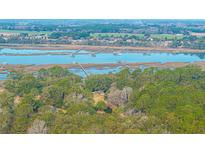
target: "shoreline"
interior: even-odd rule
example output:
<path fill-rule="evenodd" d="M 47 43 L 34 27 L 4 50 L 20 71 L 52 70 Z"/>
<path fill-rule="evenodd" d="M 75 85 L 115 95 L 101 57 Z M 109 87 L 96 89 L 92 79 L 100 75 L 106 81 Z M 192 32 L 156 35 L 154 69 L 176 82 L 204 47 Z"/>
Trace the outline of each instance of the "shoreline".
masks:
<path fill-rule="evenodd" d="M 116 52 L 144 52 L 159 52 L 178 53 L 205 53 L 205 50 L 194 49 L 182 48 L 172 48 L 154 47 L 141 47 L 123 46 L 100 46 L 82 45 L 76 45 L 50 44 L 9 44 L 0 44 L 0 48 L 3 49 L 7 48 L 11 49 L 24 50 L 28 49 L 29 50 L 89 50 L 89 51 L 109 53 Z"/>
<path fill-rule="evenodd" d="M 113 63 L 99 64 L 91 63 L 81 64 L 84 68 L 88 69 L 90 68 L 103 69 L 110 68 L 125 67 L 136 68 L 145 67 L 149 67 L 166 68 L 177 68 L 184 67 L 190 65 L 195 65 L 201 67 L 202 70 L 205 70 L 205 62 L 201 61 L 197 61 L 199 62 L 188 63 L 190 62 L 168 62 L 164 63 L 156 62 L 144 62 L 126 63 Z M 4 68 L 0 70 L 0 74 L 3 74 L 3 71 L 11 71 L 9 72 L 16 71 L 21 71 L 31 73 L 36 72 L 43 68 L 46 69 L 50 68 L 54 66 L 60 66 L 64 68 L 81 68 L 79 64 L 54 64 L 36 65 L 11 65 L 13 64 L 3 65 L 1 63 L 0 67 L 2 67 Z"/>

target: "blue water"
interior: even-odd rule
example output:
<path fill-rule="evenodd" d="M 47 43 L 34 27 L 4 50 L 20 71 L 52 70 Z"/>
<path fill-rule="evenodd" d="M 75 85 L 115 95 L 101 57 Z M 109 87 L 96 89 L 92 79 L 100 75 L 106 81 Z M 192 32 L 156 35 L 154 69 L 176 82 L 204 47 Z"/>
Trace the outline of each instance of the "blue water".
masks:
<path fill-rule="evenodd" d="M 97 53 L 95 56 L 90 54 L 90 52 L 88 51 L 81 50 L 74 57 L 70 55 L 32 55 L 28 56 L 18 55 L 14 56 L 10 55 L 0 55 L 0 64 L 34 64 L 38 65 L 43 64 L 58 64 L 81 63 L 107 63 L 130 62 L 159 62 L 163 63 L 168 62 L 188 62 L 205 61 L 205 53 L 196 54 L 186 53 L 187 54 L 181 53 L 160 53 L 158 52 L 146 54 L 144 53 L 128 53 L 130 52 L 119 54 L 121 55 L 113 55 L 113 53 Z M 24 54 L 41 53 L 45 52 L 46 53 L 51 52 L 49 53 L 56 52 L 65 52 L 76 53 L 77 50 L 22 50 L 6 49 L 2 49 L 0 52 L 16 54 Z M 114 73 L 118 72 L 121 68 L 120 67 L 112 68 L 106 68 L 100 69 L 96 68 L 92 67 L 94 68 L 87 68 L 86 71 L 90 74 L 103 74 Z M 76 69 L 72 68 L 74 69 L 68 69 L 72 72 L 79 75 L 84 77 L 85 76 L 84 72 L 80 69 L 76 68 Z M 5 80 L 7 75 L 8 74 L 0 74 L 0 80 Z M 82 53 L 88 53 L 86 54 L 80 54 Z"/>
<path fill-rule="evenodd" d="M 115 67 L 113 68 L 109 67 L 97 68 L 93 67 L 91 68 L 85 68 L 86 71 L 88 75 L 99 74 L 105 74 L 116 73 L 120 71 L 123 67 Z M 82 77 L 86 77 L 86 75 L 83 71 L 82 69 L 78 68 L 69 68 L 68 70 L 73 73 Z M 4 74 L 1 74 L 0 72 L 0 80 L 6 80 L 8 76 L 8 72 L 4 72 Z"/>
<path fill-rule="evenodd" d="M 1 74 L 0 72 L 0 80 L 6 80 L 7 78 L 7 74 Z"/>
<path fill-rule="evenodd" d="M 75 52 L 82 53 L 89 53 L 89 51 L 81 50 L 27 50 L 29 49 L 22 50 L 22 49 L 20 50 L 5 48 L 0 50 L 0 54 L 27 54 L 42 53 L 77 53 Z"/>
<path fill-rule="evenodd" d="M 104 67 L 100 69 L 98 68 L 93 67 L 91 68 L 87 68 L 85 69 L 88 75 L 97 74 L 106 74 L 115 73 L 119 72 L 122 68 L 123 67 L 118 67 L 112 68 L 108 67 Z M 83 71 L 82 69 L 78 68 L 70 68 L 69 71 L 80 76 L 85 77 L 86 75 Z"/>
<path fill-rule="evenodd" d="M 75 55 L 75 57 L 70 56 L 72 55 L 44 55 L 32 56 L 34 55 L 28 56 L 14 56 L 8 55 L 10 56 L 1 55 L 0 58 L 0 64 L 52 64 L 58 64 L 79 63 L 108 63 L 129 62 L 159 62 L 163 63 L 168 62 L 190 62 L 201 61 L 205 61 L 205 54 L 187 54 L 179 53 L 181 54 L 165 53 L 152 53 L 148 54 L 140 53 L 124 53 L 120 55 L 114 55 L 111 53 L 99 53 L 94 56 L 90 54 L 81 54 Z"/>

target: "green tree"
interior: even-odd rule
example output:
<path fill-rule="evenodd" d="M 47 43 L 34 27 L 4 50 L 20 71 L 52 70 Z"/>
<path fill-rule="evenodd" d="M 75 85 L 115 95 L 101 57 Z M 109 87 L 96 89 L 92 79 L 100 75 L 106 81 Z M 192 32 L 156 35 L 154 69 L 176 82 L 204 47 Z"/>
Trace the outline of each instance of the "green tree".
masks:
<path fill-rule="evenodd" d="M 8 89 L 11 92 L 15 93 L 17 95 L 24 96 L 22 95 L 30 93 L 33 88 L 40 90 L 41 90 L 42 86 L 36 78 L 31 74 L 20 74 L 22 75 L 18 78 L 14 80 L 9 80 L 5 82 L 5 86 L 7 90 Z"/>
<path fill-rule="evenodd" d="M 49 87 L 43 89 L 42 98 L 43 102 L 46 104 L 53 105 L 51 106 L 58 107 L 62 107 L 66 93 L 66 92 L 63 87 L 57 85 L 53 85 Z"/>
<path fill-rule="evenodd" d="M 103 111 L 107 108 L 105 102 L 103 101 L 99 101 L 95 107 L 97 111 L 98 110 Z"/>
<path fill-rule="evenodd" d="M 108 90 L 110 87 L 112 82 L 112 78 L 108 76 L 104 75 L 91 75 L 93 76 L 88 76 L 90 77 L 86 78 L 85 83 L 87 88 L 91 91 L 104 91 L 104 92 L 108 91 Z"/>
<path fill-rule="evenodd" d="M 14 115 L 15 115 L 12 127 L 12 133 L 16 133 L 20 134 L 22 133 L 26 133 L 27 130 L 29 125 L 32 120 L 31 118 L 32 118 L 33 109 L 31 104 L 23 102 L 19 104 L 15 107 L 14 111 Z"/>

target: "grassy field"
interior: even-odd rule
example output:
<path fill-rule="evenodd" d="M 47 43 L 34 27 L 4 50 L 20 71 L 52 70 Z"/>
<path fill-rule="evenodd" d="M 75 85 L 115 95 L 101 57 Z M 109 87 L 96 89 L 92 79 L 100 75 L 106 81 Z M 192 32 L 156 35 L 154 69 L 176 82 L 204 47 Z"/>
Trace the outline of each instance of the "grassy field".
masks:
<path fill-rule="evenodd" d="M 53 32 L 47 31 L 33 31 L 19 30 L 6 30 L 0 29 L 0 33 L 12 33 L 16 34 L 23 33 L 28 33 L 28 35 L 37 35 L 44 34 L 48 34 L 48 35 L 52 33 Z"/>
<path fill-rule="evenodd" d="M 183 39 L 183 35 L 181 34 L 153 34 L 152 33 L 151 38 L 160 39 L 164 39 L 171 40 L 175 39 L 179 40 Z"/>
<path fill-rule="evenodd" d="M 136 36 L 140 38 L 143 38 L 144 36 L 144 34 L 137 34 L 123 33 L 94 33 L 92 34 L 91 35 L 91 36 L 96 38 L 99 37 L 114 37 L 115 38 L 129 36 Z"/>
<path fill-rule="evenodd" d="M 94 33 L 90 35 L 95 38 L 104 37 L 112 37 L 116 38 L 128 36 L 135 36 L 140 38 L 142 39 L 146 36 L 143 34 L 138 34 L 122 33 Z M 175 39 L 179 40 L 183 39 L 183 35 L 181 34 L 153 34 L 152 33 L 151 38 L 155 39 L 159 39 L 166 40 L 164 39 L 171 40 Z"/>

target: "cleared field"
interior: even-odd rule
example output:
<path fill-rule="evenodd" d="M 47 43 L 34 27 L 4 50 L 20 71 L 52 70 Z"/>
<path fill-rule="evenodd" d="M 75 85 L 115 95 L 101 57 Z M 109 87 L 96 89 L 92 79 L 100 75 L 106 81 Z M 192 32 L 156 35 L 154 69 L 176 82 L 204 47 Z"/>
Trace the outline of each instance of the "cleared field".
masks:
<path fill-rule="evenodd" d="M 137 34 L 123 33 L 94 33 L 92 34 L 91 35 L 91 36 L 96 38 L 99 37 L 112 37 L 116 38 L 128 36 L 128 37 L 131 36 L 135 36 L 141 38 L 145 37 L 144 36 L 144 34 Z"/>
<path fill-rule="evenodd" d="M 181 34 L 153 34 L 152 33 L 151 38 L 162 39 L 172 40 L 175 39 L 179 40 L 183 39 L 183 35 Z"/>
<path fill-rule="evenodd" d="M 203 37 L 205 36 L 205 33 L 191 33 L 192 36 Z"/>
<path fill-rule="evenodd" d="M 140 38 L 142 39 L 146 36 L 143 34 L 138 34 L 122 33 L 94 33 L 90 35 L 95 38 L 104 37 L 115 37 L 113 38 L 126 37 L 135 36 Z M 164 39 L 171 40 L 175 39 L 179 40 L 183 39 L 183 35 L 181 34 L 153 34 L 149 37 L 155 39 L 159 39 L 166 40 Z"/>
<path fill-rule="evenodd" d="M 7 33 L 8 34 L 9 33 L 13 34 L 26 33 L 29 35 L 37 35 L 44 34 L 48 34 L 48 35 L 52 33 L 53 32 L 47 31 L 33 31 L 19 30 L 6 30 L 0 29 L 0 34 Z"/>

